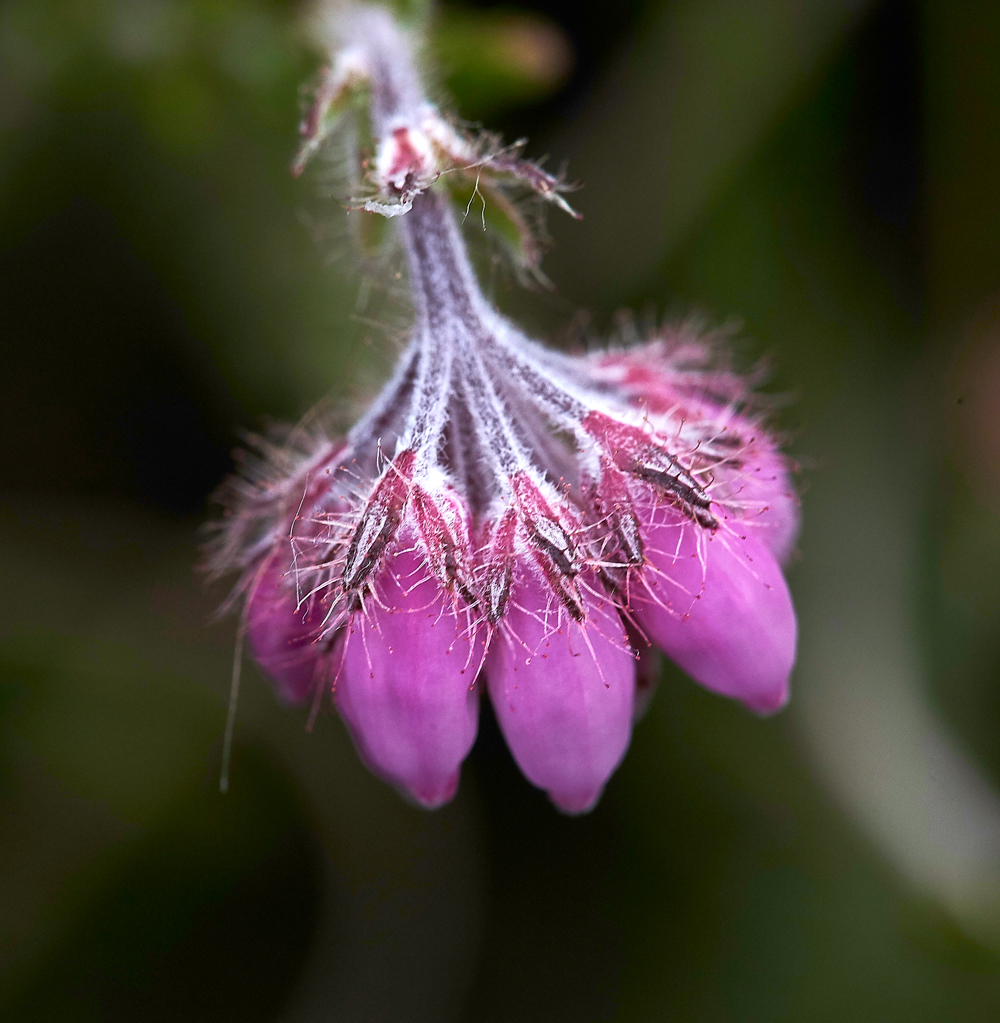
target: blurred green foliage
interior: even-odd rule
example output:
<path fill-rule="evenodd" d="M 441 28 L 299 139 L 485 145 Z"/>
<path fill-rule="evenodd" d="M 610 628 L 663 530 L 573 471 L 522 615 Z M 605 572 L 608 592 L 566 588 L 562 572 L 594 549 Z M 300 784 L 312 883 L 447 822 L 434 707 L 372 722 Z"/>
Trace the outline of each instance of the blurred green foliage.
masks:
<path fill-rule="evenodd" d="M 572 69 L 573 54 L 567 39 L 558 26 L 536 15 L 508 10 L 475 11 L 458 9 L 448 11 L 434 24 L 431 51 L 435 66 L 441 69 L 448 92 L 459 100 L 458 112 L 471 119 L 486 118 L 511 107 L 543 100 L 565 83 Z"/>
<path fill-rule="evenodd" d="M 571 156 L 584 223 L 552 220 L 554 297 L 498 290 L 498 301 L 547 333 L 585 305 L 601 326 L 623 305 L 742 318 L 744 357 L 774 356 L 773 390 L 795 396 L 780 419 L 803 463 L 805 530 L 792 581 L 802 616 L 802 662 L 791 712 L 763 723 L 668 670 L 626 762 L 592 816 L 563 819 L 519 776 L 488 717 L 455 804 L 431 816 L 410 808 L 361 768 L 338 721 L 323 715 L 310 735 L 300 715 L 279 708 L 251 668 L 244 683 L 230 796 L 215 793 L 233 627 L 209 624 L 219 593 L 205 594 L 192 572 L 201 510 L 240 428 L 298 416 L 326 395 L 347 416 L 387 371 L 400 321 L 391 291 L 362 308 L 341 210 L 289 176 L 301 85 L 319 64 L 296 27 L 297 5 L 263 0 L 5 0 L 0 6 L 0 310 L 5 340 L 0 578 L 0 1017 L 21 1020 L 450 1020 L 989 1021 L 1000 1015 L 996 906 L 946 886 L 950 849 L 929 841 L 901 779 L 932 795 L 910 731 L 890 729 L 894 672 L 920 679 L 899 692 L 969 753 L 990 804 L 1000 771 L 1000 517 L 1000 375 L 989 375 L 998 338 L 1000 15 L 974 2 L 745 4 L 716 0 L 621 5 L 597 18 L 555 1 L 522 9 L 446 5 L 430 46 L 462 116 L 536 128 L 535 155 Z M 964 823 L 974 848 L 993 849 L 987 812 Z"/>

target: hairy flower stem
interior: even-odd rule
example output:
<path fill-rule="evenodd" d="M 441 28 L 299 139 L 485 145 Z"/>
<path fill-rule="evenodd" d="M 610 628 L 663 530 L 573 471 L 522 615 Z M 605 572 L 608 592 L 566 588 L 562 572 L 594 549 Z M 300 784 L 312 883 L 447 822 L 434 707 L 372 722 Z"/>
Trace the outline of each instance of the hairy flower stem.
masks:
<path fill-rule="evenodd" d="M 400 229 L 406 254 L 412 295 L 417 319 L 415 329 L 417 334 L 427 331 L 450 334 L 458 322 L 473 334 L 486 332 L 482 314 L 485 301 L 481 294 L 451 210 L 437 192 L 429 190 L 416 197 L 408 214 L 400 219 Z"/>

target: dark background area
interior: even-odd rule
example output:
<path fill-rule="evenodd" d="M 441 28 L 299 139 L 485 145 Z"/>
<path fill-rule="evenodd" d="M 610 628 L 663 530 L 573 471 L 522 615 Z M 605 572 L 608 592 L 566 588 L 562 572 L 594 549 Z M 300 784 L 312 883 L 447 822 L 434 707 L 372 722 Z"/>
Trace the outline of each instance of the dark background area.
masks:
<path fill-rule="evenodd" d="M 583 307 L 596 331 L 610 331 L 622 307 L 741 323 L 740 357 L 774 361 L 770 390 L 788 396 L 780 421 L 802 466 L 804 537 L 789 577 L 801 616 L 801 653 L 790 710 L 765 722 L 699 689 L 671 667 L 602 803 L 586 818 L 563 818 L 517 772 L 487 711 L 456 802 L 431 815 L 411 808 L 360 766 L 340 722 L 325 714 L 307 735 L 304 714 L 279 708 L 261 676 L 246 671 L 229 795 L 216 791 L 235 625 L 211 620 L 223 591 L 207 591 L 194 573 L 200 524 L 241 431 L 301 416 L 320 399 L 355 408 L 388 371 L 381 306 L 358 312 L 359 280 L 337 226 L 343 212 L 286 170 L 296 142 L 299 86 L 319 64 L 295 26 L 299 7 L 274 0 L 8 0 L 0 4 L 0 678 L 0 1016 L 14 1020 L 452 1020 L 987 1021 L 1000 1017 L 1000 195 L 1000 11 L 969 0 L 789 0 L 445 5 L 433 42 L 458 110 L 569 166 L 583 222 L 550 218 L 552 294 L 497 285 L 497 301 L 539 335 L 554 335 Z"/>

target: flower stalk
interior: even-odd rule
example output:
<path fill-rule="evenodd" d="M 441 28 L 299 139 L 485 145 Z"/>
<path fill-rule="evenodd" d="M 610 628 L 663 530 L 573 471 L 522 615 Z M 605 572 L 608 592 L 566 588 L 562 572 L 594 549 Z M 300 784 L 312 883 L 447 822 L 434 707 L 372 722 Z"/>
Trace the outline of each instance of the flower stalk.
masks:
<path fill-rule="evenodd" d="M 348 7 L 324 24 L 332 55 L 306 120 L 296 172 L 327 142 L 360 93 L 374 145 L 359 215 L 390 218 L 403 245 L 414 316 L 409 342 L 383 392 L 342 443 L 317 430 L 296 432 L 247 475 L 230 481 L 213 568 L 239 571 L 249 648 L 289 703 L 329 692 L 367 766 L 419 803 L 432 808 L 450 799 L 475 736 L 483 681 L 512 753 L 526 776 L 567 813 L 590 810 L 627 750 L 637 706 L 637 665 L 655 643 L 700 683 L 764 713 L 784 705 L 795 652 L 795 615 L 780 566 L 794 547 L 799 514 L 787 464 L 744 380 L 727 368 L 718 338 L 699 336 L 688 326 L 665 328 L 643 344 L 578 355 L 559 354 L 530 340 L 485 300 L 470 263 L 452 202 L 454 182 L 472 179 L 514 211 L 509 189 L 526 189 L 566 210 L 563 183 L 491 138 L 469 138 L 426 101 L 406 35 L 380 7 Z"/>

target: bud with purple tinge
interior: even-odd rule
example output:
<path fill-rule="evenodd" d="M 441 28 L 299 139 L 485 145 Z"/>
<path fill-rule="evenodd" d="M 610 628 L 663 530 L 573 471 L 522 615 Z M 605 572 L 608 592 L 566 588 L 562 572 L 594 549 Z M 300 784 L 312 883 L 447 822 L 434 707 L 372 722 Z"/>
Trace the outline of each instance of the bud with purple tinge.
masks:
<path fill-rule="evenodd" d="M 348 116 L 363 116 L 377 150 L 361 175 L 360 216 L 389 218 L 403 244 L 415 317 L 410 337 L 391 381 L 341 443 L 316 430 L 293 430 L 283 442 L 261 442 L 264 457 L 228 483 L 212 569 L 239 571 L 248 646 L 285 701 L 298 702 L 330 695 L 367 766 L 418 803 L 434 808 L 454 796 L 463 760 L 475 742 L 480 697 L 487 692 L 510 750 L 527 778 L 569 814 L 590 810 L 628 749 L 633 722 L 651 697 L 654 644 L 705 687 L 767 714 L 783 706 L 795 657 L 796 619 L 781 567 L 795 547 L 799 514 L 790 471 L 747 380 L 727 368 L 721 340 L 684 325 L 661 330 L 647 342 L 579 356 L 560 353 L 529 340 L 484 299 L 467 256 L 453 205 L 471 183 L 516 220 L 518 188 L 566 208 L 563 183 L 490 137 L 472 138 L 427 102 L 421 90 L 408 37 L 381 7 L 342 7 L 323 24 L 332 56 L 307 119 L 296 173 Z"/>

